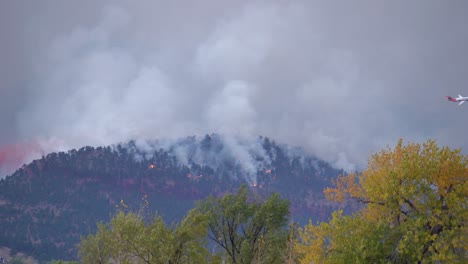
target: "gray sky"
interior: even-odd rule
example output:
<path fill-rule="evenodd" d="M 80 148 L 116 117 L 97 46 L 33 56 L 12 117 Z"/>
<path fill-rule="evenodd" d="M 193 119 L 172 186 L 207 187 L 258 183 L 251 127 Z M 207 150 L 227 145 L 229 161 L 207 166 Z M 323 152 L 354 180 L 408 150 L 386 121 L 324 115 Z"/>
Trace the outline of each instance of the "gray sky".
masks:
<path fill-rule="evenodd" d="M 444 95 L 468 94 L 468 1 L 375 1 L 225 1 L 213 0 L 191 1 L 102 1 L 19 0 L 0 2 L 0 175 L 11 172 L 14 168 L 46 152 L 92 145 L 112 144 L 134 138 L 154 138 L 181 137 L 215 132 L 228 135 L 245 136 L 265 135 L 283 143 L 303 146 L 317 156 L 345 169 L 363 168 L 370 154 L 396 142 L 398 138 L 419 142 L 434 138 L 440 145 L 468 149 L 466 137 L 468 105 L 459 106 L 446 101 Z"/>

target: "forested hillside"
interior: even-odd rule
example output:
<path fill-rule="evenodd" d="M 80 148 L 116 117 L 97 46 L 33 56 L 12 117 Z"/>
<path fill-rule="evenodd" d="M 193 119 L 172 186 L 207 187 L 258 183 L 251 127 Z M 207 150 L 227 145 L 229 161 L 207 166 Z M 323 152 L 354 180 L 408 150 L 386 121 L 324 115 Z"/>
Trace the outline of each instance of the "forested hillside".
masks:
<path fill-rule="evenodd" d="M 247 184 L 251 190 L 265 197 L 273 191 L 290 201 L 292 220 L 304 224 L 310 217 L 315 221 L 327 220 L 338 204 L 326 201 L 322 192 L 329 184 L 331 179 L 342 172 L 299 149 L 280 145 L 267 138 L 259 137 L 251 142 L 227 138 L 217 135 L 207 135 L 201 138 L 191 137 L 171 142 L 153 141 L 134 141 L 113 146 L 99 147 L 85 147 L 67 152 L 53 153 L 22 167 L 10 176 L 0 181 L 0 245 L 24 252 L 42 260 L 59 259 L 76 259 L 76 246 L 81 236 L 95 231 L 97 221 L 108 221 L 122 203 L 133 208 L 142 207 L 144 200 L 149 202 L 149 210 L 156 211 L 168 222 L 179 220 L 194 206 L 194 202 L 210 195 L 217 197 L 236 190 L 242 184 Z"/>

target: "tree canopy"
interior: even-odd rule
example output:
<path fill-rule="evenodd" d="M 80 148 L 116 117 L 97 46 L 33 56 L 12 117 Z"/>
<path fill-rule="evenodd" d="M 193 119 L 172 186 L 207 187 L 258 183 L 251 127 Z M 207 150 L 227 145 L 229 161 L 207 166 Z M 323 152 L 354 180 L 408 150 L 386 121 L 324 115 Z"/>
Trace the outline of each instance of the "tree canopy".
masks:
<path fill-rule="evenodd" d="M 193 211 L 189 212 L 179 225 L 174 225 L 167 227 L 161 217 L 157 215 L 154 218 L 149 224 L 145 224 L 141 215 L 131 212 L 127 213 L 120 211 L 116 216 L 112 218 L 110 224 L 99 223 L 97 234 L 92 234 L 82 240 L 79 247 L 79 255 L 82 263 L 169 263 L 173 264 L 180 263 L 203 263 L 207 261 L 208 252 L 205 247 L 205 239 L 207 234 L 206 223 L 206 217 Z"/>
<path fill-rule="evenodd" d="M 241 186 L 236 194 L 228 194 L 223 197 L 219 198 L 210 197 L 198 203 L 197 208 L 208 216 L 209 238 L 222 248 L 228 258 L 228 263 L 284 263 L 285 253 L 288 237 L 287 226 L 289 218 L 289 201 L 280 198 L 278 194 L 271 194 L 269 198 L 263 202 L 252 197 L 249 199 L 247 186 Z"/>
<path fill-rule="evenodd" d="M 235 194 L 227 194 L 221 198 L 209 197 L 199 202 L 179 224 L 167 227 L 162 218 L 157 215 L 148 223 L 143 220 L 142 213 L 124 212 L 129 207 L 121 202 L 123 208 L 114 216 L 108 224 L 99 223 L 97 232 L 82 239 L 79 248 L 79 256 L 82 263 L 171 263 L 284 263 L 288 254 L 293 257 L 292 248 L 288 246 L 293 239 L 288 231 L 289 209 L 289 201 L 281 199 L 278 194 L 271 194 L 266 200 L 249 192 L 247 187 L 243 184 Z M 208 237 L 213 241 L 212 245 L 219 245 L 209 252 Z"/>
<path fill-rule="evenodd" d="M 334 183 L 334 187 L 325 189 L 326 198 L 336 201 L 356 200 L 363 204 L 362 210 L 351 216 L 345 216 L 340 212 L 335 212 L 330 222 L 315 225 L 311 222 L 299 231 L 299 240 L 296 246 L 297 250 L 302 256 L 302 263 L 435 263 L 454 263 L 467 261 L 468 237 L 467 225 L 468 215 L 467 204 L 468 190 L 468 157 L 462 154 L 460 149 L 453 150 L 447 147 L 438 147 L 435 141 L 430 140 L 422 144 L 411 143 L 404 145 L 401 139 L 393 150 L 389 148 L 371 156 L 366 170 L 361 173 L 353 173 L 339 177 Z"/>

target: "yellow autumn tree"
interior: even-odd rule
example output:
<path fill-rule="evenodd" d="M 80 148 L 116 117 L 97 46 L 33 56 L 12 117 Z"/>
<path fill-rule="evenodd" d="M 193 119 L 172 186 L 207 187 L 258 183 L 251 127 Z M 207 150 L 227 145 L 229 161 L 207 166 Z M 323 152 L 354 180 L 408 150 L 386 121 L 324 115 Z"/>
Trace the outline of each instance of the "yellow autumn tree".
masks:
<path fill-rule="evenodd" d="M 411 143 L 404 145 L 401 139 L 393 150 L 388 148 L 371 156 L 366 170 L 361 173 L 353 173 L 340 177 L 334 181 L 334 187 L 325 189 L 327 199 L 338 201 L 353 199 L 363 204 L 362 209 L 351 216 L 343 216 L 340 212 L 334 213 L 331 222 L 315 225 L 311 222 L 299 231 L 299 240 L 296 245 L 296 250 L 302 257 L 302 263 L 467 263 L 468 233 L 467 229 L 468 213 L 468 156 L 463 155 L 460 149 L 453 150 L 447 147 L 438 147 L 435 141 L 430 140 L 422 144 Z"/>

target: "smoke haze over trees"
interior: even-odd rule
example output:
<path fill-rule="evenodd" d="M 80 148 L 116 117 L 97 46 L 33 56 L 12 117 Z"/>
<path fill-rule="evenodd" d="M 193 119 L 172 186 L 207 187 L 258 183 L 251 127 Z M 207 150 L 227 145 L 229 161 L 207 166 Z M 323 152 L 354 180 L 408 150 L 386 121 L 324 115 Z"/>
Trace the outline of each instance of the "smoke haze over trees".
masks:
<path fill-rule="evenodd" d="M 326 1 L 221 1 L 205 0 L 189 3 L 182 1 L 79 1 L 27 1 L 1 1 L 0 6 L 0 138 L 0 172 L 3 176 L 35 158 L 53 151 L 66 151 L 88 145 L 95 146 L 115 144 L 133 139 L 178 138 L 193 134 L 201 135 L 212 132 L 247 137 L 266 135 L 291 145 L 300 145 L 335 166 L 347 170 L 364 167 L 367 154 L 393 143 L 401 134 L 408 140 L 419 141 L 434 138 L 445 144 L 467 148 L 465 137 L 467 126 L 465 108 L 445 103 L 443 96 L 468 93 L 465 88 L 468 65 L 467 3 L 463 1 L 440 2 L 431 0 L 378 2 L 366 0 L 355 3 L 343 1 L 337 4 Z M 28 150 L 29 155 L 1 157 L 11 147 Z M 39 144 L 39 149 L 28 147 Z"/>

